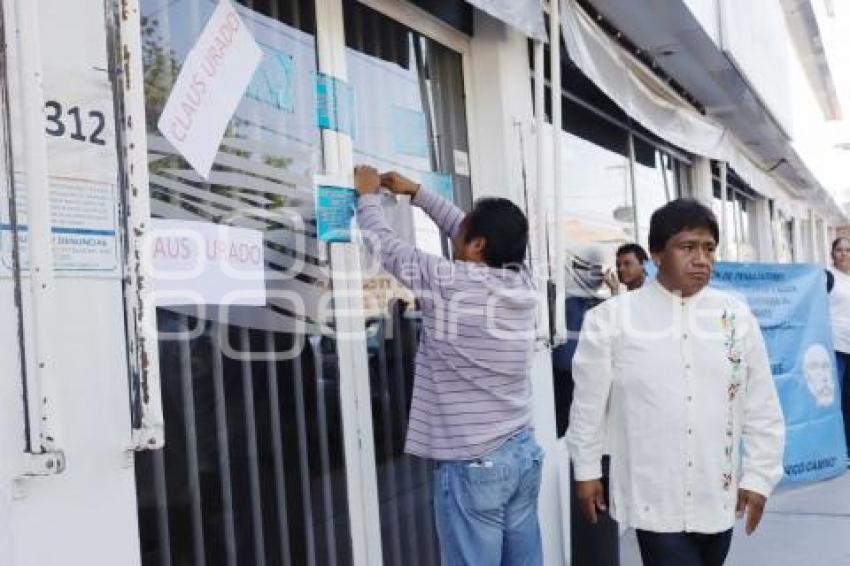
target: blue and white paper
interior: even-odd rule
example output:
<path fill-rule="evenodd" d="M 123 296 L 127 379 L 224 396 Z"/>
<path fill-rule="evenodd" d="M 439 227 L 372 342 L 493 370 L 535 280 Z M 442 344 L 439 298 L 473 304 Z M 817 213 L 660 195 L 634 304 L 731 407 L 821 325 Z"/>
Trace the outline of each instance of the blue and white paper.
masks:
<path fill-rule="evenodd" d="M 350 187 L 319 184 L 316 189 L 316 203 L 317 235 L 319 240 L 333 242 L 351 242 L 351 224 L 356 211 L 356 191 Z"/>

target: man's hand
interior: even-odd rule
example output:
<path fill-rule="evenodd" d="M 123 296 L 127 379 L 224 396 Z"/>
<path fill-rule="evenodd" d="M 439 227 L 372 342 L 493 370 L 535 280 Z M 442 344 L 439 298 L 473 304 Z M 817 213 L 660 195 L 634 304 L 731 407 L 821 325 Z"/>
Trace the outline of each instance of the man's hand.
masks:
<path fill-rule="evenodd" d="M 395 171 L 392 171 L 381 174 L 380 179 L 381 185 L 395 194 L 415 196 L 419 188 L 419 185 Z"/>
<path fill-rule="evenodd" d="M 736 508 L 736 517 L 741 518 L 747 514 L 745 530 L 747 535 L 751 535 L 755 531 L 759 524 L 762 517 L 767 499 L 763 495 L 747 490 L 739 489 Z"/>
<path fill-rule="evenodd" d="M 619 280 L 615 269 L 609 268 L 603 276 L 603 280 L 606 285 L 610 290 L 612 295 L 616 295 L 620 293 L 621 289 L 621 285 Z"/>
<path fill-rule="evenodd" d="M 376 193 L 381 184 L 381 179 L 376 169 L 372 167 L 363 165 L 359 165 L 354 168 L 354 186 L 359 195 Z"/>
<path fill-rule="evenodd" d="M 600 479 L 587 481 L 577 481 L 577 496 L 580 508 L 587 519 L 594 524 L 598 521 L 599 512 L 606 511 L 607 508 L 604 499 L 604 488 Z"/>

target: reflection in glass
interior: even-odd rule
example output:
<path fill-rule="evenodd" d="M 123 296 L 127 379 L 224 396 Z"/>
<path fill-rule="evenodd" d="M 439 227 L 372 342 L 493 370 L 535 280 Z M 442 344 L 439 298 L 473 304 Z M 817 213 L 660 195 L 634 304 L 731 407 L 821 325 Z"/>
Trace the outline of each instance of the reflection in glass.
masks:
<path fill-rule="evenodd" d="M 726 194 L 721 197 L 721 184 L 719 176 L 721 169 L 715 162 L 712 166 L 713 178 L 713 197 L 712 208 L 720 225 L 721 239 L 726 248 L 725 254 L 722 253 L 723 245 L 718 251 L 718 259 L 726 261 L 753 261 L 757 259 L 755 225 L 754 219 L 755 209 L 754 193 L 738 175 L 732 169 L 727 167 Z"/>
<path fill-rule="evenodd" d="M 603 260 L 608 267 L 613 266 L 615 249 L 621 244 L 634 240 L 634 205 L 626 147 L 628 135 L 623 130 L 621 140 L 622 154 L 597 145 L 568 133 L 563 133 L 564 186 L 557 189 L 562 190 L 565 212 L 565 240 L 567 247 L 583 244 L 596 244 L 602 252 Z M 554 194 L 546 201 L 554 203 Z"/>
<path fill-rule="evenodd" d="M 468 210 L 472 204 L 469 173 L 457 164 L 455 155 L 467 153 L 468 145 L 461 55 L 354 0 L 343 0 L 346 42 L 346 63 L 349 80 L 355 91 L 354 162 L 369 164 L 381 170 L 396 170 Z M 435 564 L 439 562 L 433 519 L 430 463 L 404 453 L 420 319 L 413 296 L 389 275 L 382 272 L 364 282 L 372 409 L 384 564 Z M 384 200 L 384 212 L 399 236 L 430 253 L 448 254 L 447 242 L 434 223 L 404 198 L 387 195 Z"/>
<path fill-rule="evenodd" d="M 635 193 L 637 204 L 638 243 L 648 250 L 649 228 L 651 216 L 654 211 L 678 196 L 678 176 L 676 172 L 677 162 L 668 154 L 664 153 L 637 136 L 634 136 L 635 156 Z"/>
<path fill-rule="evenodd" d="M 141 453 L 136 458 L 142 564 L 311 565 L 349 564 L 352 560 L 339 390 L 339 373 L 332 319 L 323 299 L 331 292 L 326 246 L 316 241 L 313 176 L 322 169 L 321 135 L 316 124 L 315 76 L 316 68 L 314 0 L 245 1 L 235 8 L 263 51 L 263 57 L 226 130 L 208 180 L 197 175 L 157 129 L 157 122 L 185 58 L 218 3 L 212 0 L 142 0 L 142 36 L 152 215 L 168 220 L 234 226 L 261 233 L 263 243 L 265 306 L 199 309 L 192 305 L 158 308 L 160 363 L 166 442 L 164 450 Z"/>
<path fill-rule="evenodd" d="M 369 164 L 381 170 L 396 170 L 433 191 L 442 191 L 443 195 L 467 210 L 471 205 L 470 175 L 455 164 L 456 154 L 468 152 L 461 55 L 352 0 L 343 2 L 346 27 L 346 63 L 349 79 L 355 91 L 355 130 L 353 136 L 355 162 Z M 425 250 L 439 255 L 449 250 L 434 224 L 420 210 L 407 206 L 406 199 L 388 197 L 385 202 L 386 212 L 398 234 Z"/>

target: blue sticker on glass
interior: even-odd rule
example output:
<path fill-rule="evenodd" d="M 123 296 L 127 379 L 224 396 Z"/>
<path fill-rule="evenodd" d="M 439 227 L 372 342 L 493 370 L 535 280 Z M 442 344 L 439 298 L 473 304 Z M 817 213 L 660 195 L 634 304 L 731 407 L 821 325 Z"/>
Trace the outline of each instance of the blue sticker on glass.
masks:
<path fill-rule="evenodd" d="M 356 208 L 356 190 L 346 187 L 323 185 L 317 186 L 316 207 L 317 231 L 319 240 L 333 242 L 351 242 L 351 222 L 354 216 Z"/>
<path fill-rule="evenodd" d="M 316 73 L 316 120 L 318 128 L 331 130 L 351 136 L 355 130 L 354 97 L 353 88 L 345 82 L 322 73 Z"/>
<path fill-rule="evenodd" d="M 450 174 L 437 172 L 423 172 L 421 178 L 421 184 L 425 189 L 438 194 L 445 200 L 452 202 L 454 201 L 454 195 L 453 178 Z"/>
<path fill-rule="evenodd" d="M 426 118 L 422 112 L 399 106 L 392 106 L 392 115 L 393 149 L 398 154 L 424 158 L 428 158 L 428 142 Z"/>
<path fill-rule="evenodd" d="M 263 55 L 261 62 L 254 75 L 246 93 L 247 97 L 268 105 L 276 109 L 290 113 L 294 113 L 295 99 L 295 64 L 292 56 L 267 45 L 261 44 Z"/>

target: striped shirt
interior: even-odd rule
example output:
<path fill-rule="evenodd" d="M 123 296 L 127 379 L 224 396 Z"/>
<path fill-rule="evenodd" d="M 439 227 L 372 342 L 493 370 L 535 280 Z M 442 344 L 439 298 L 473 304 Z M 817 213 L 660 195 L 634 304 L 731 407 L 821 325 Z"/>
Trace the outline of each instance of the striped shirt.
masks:
<path fill-rule="evenodd" d="M 423 324 L 416 360 L 414 386 L 405 451 L 410 454 L 438 460 L 466 460 L 478 458 L 496 448 L 531 422 L 531 394 L 530 373 L 538 302 L 532 281 L 527 271 L 492 268 L 472 262 L 453 261 L 421 251 L 398 237 L 384 218 L 380 195 L 361 195 L 358 202 L 358 221 L 367 247 L 383 268 L 414 292 L 421 305 Z M 440 228 L 452 238 L 457 237 L 464 213 L 452 204 L 421 188 L 412 201 L 432 218 Z"/>

